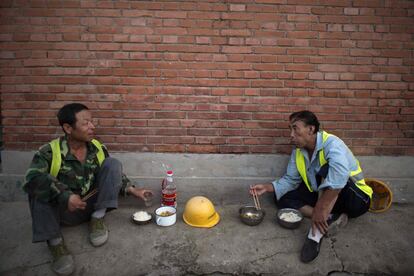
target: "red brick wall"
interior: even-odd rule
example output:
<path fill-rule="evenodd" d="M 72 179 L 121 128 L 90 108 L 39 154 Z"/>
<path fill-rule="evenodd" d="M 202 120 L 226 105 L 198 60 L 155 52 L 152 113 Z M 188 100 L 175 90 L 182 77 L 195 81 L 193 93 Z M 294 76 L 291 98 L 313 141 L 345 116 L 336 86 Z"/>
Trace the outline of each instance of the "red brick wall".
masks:
<path fill-rule="evenodd" d="M 414 155 L 414 100 L 413 49 L 414 1 L 352 0 L 162 1 L 5 1 L 1 3 L 1 106 L 4 148 L 22 150 L 34 149 L 61 133 L 55 118 L 56 110 L 66 103 L 74 101 L 87 103 L 98 122 L 98 135 L 113 151 L 132 151 L 211 153 L 290 153 L 286 119 L 291 112 L 306 109 L 316 112 L 325 129 L 342 137 L 357 155 Z"/>

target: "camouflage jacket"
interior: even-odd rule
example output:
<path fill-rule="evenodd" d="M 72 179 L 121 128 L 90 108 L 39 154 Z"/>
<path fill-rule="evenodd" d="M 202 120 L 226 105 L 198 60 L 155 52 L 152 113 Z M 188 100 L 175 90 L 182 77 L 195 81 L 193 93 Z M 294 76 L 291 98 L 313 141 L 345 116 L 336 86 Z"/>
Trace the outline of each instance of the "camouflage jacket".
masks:
<path fill-rule="evenodd" d="M 50 168 L 52 160 L 52 150 L 49 143 L 42 146 L 35 154 L 29 168 L 26 173 L 25 180 L 23 187 L 24 191 L 30 194 L 31 197 L 44 202 L 55 202 L 67 204 L 68 199 L 71 194 L 78 194 L 82 196 L 95 187 L 95 182 L 99 169 L 99 164 L 96 155 L 98 149 L 91 143 L 87 143 L 87 150 L 86 159 L 83 164 L 70 152 L 66 137 L 60 137 L 60 144 L 62 160 L 60 171 L 55 179 L 50 173 Z M 125 195 L 127 187 L 132 186 L 130 181 L 123 173 L 122 178 L 122 184 L 121 193 Z M 109 155 L 105 147 L 102 147 L 107 158 Z"/>

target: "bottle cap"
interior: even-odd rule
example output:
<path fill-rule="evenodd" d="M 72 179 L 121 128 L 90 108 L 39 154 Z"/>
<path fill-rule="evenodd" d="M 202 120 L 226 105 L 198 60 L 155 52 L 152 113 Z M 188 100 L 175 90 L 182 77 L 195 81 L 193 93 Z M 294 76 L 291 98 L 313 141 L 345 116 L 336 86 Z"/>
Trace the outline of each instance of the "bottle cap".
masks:
<path fill-rule="evenodd" d="M 172 170 L 168 170 L 170 171 L 167 171 L 168 176 L 169 175 L 173 175 L 173 171 Z"/>

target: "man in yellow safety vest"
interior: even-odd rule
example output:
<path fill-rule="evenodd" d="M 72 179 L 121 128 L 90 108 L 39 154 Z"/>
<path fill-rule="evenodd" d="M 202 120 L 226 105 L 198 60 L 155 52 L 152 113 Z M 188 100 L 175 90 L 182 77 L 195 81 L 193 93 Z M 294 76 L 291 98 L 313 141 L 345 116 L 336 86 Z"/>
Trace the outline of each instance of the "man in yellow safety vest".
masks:
<path fill-rule="evenodd" d="M 357 217 L 368 211 L 372 194 L 372 189 L 365 182 L 359 162 L 341 139 L 324 131 L 319 130 L 319 122 L 315 114 L 309 111 L 300 111 L 291 114 L 289 118 L 292 142 L 296 145 L 296 149 L 292 152 L 285 175 L 270 184 L 258 184 L 251 187 L 250 194 L 255 190 L 260 195 L 266 192 L 275 193 L 278 208 L 292 208 L 297 209 L 305 216 L 311 218 L 311 227 L 301 251 L 301 260 L 306 263 L 312 261 L 318 256 L 322 239 L 325 234 L 332 234 L 347 223 L 348 217 Z"/>
<path fill-rule="evenodd" d="M 35 154 L 26 175 L 23 189 L 29 194 L 29 201 L 32 218 L 33 242 L 46 241 L 53 257 L 52 270 L 59 275 L 70 275 L 74 270 L 73 258 L 66 247 L 60 229 L 60 225 L 75 225 L 89 220 L 89 240 L 93 246 L 101 246 L 108 240 L 108 231 L 103 221 L 105 213 L 118 207 L 118 194 L 131 194 L 138 198 L 144 199 L 144 193 L 153 193 L 149 190 L 136 188 L 123 173 L 121 162 L 109 156 L 105 146 L 93 138 L 95 129 L 90 111 L 84 104 L 72 103 L 64 106 L 59 110 L 57 117 L 65 135 L 41 147 Z"/>

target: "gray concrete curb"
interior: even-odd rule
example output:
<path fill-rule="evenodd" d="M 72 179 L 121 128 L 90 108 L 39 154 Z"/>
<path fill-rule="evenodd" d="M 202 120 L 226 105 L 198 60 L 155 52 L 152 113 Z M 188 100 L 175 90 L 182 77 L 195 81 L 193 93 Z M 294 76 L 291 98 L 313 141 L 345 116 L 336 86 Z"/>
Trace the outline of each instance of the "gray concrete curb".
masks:
<path fill-rule="evenodd" d="M 247 155 L 193 154 L 130 153 L 115 153 L 111 155 L 123 162 L 124 171 L 133 182 L 140 186 L 150 187 L 156 191 L 160 189 L 160 182 L 165 173 L 164 164 L 171 164 L 174 170 L 175 179 L 182 198 L 187 198 L 192 195 L 205 194 L 215 200 L 231 203 L 236 193 L 237 197 L 245 198 L 249 195 L 245 192 L 250 184 L 270 182 L 282 176 L 285 172 L 289 156 L 285 155 Z M 365 177 L 377 178 L 389 185 L 394 194 L 394 202 L 405 203 L 414 203 L 414 157 L 364 156 L 359 158 L 363 168 Z M 25 197 L 20 188 L 23 182 L 24 174 L 30 163 L 34 152 L 8 151 L 2 151 L 2 172 L 0 176 L 0 200 L 5 201 L 23 200 Z"/>

